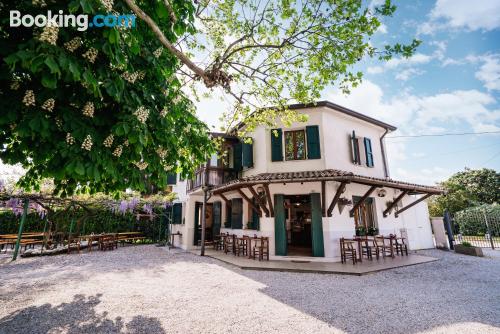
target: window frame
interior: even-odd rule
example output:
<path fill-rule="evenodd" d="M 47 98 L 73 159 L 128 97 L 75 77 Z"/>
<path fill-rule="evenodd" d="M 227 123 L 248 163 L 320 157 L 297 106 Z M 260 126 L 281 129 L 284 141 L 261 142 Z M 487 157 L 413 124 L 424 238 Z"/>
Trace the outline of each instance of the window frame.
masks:
<path fill-rule="evenodd" d="M 306 133 L 305 129 L 297 129 L 295 130 L 289 130 L 283 131 L 284 135 L 283 134 L 284 140 L 284 160 L 287 161 L 296 161 L 307 160 L 307 142 Z M 296 134 L 300 132 L 302 132 L 303 136 L 303 157 L 301 158 L 297 158 L 298 148 L 297 142 L 297 138 Z M 290 132 L 292 134 L 293 146 L 293 158 L 291 159 L 288 158 L 288 154 L 287 148 L 288 150 L 287 141 L 287 136 Z"/>

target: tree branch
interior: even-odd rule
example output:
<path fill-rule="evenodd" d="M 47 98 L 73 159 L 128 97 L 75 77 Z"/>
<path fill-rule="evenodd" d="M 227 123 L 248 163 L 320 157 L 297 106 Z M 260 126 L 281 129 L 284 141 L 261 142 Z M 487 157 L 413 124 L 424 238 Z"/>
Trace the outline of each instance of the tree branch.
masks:
<path fill-rule="evenodd" d="M 125 0 L 130 9 L 151 28 L 153 32 L 158 38 L 162 45 L 166 48 L 172 53 L 184 64 L 191 70 L 200 78 L 202 79 L 207 87 L 214 87 L 217 83 L 208 75 L 206 71 L 199 67 L 192 61 L 183 53 L 174 47 L 167 39 L 156 23 L 143 11 L 139 8 L 133 0 Z"/>

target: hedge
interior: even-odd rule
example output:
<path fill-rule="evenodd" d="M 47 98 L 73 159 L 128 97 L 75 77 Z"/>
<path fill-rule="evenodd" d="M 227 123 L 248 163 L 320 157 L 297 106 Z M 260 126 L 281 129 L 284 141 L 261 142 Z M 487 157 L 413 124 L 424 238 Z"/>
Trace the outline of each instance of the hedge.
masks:
<path fill-rule="evenodd" d="M 485 215 L 490 227 L 491 235 L 496 237 L 500 236 L 500 205 L 496 204 L 486 204 L 466 209 L 455 213 L 454 218 L 455 228 L 458 227 L 459 231 L 455 231 L 465 235 L 483 235 L 487 233 L 487 229 L 485 221 Z"/>
<path fill-rule="evenodd" d="M 108 233 L 137 231 L 143 233 L 148 240 L 155 242 L 161 239 L 165 239 L 165 231 L 167 227 L 167 219 L 163 216 L 157 216 L 152 220 L 144 218 L 138 221 L 135 215 L 128 213 L 124 215 L 120 213 L 116 213 L 103 209 L 93 209 L 90 215 L 82 209 L 63 212 L 59 211 L 52 214 L 48 219 L 51 223 L 51 231 L 69 233 L 70 229 L 71 221 L 75 221 L 73 228 L 72 233 L 76 235 L 81 235 L 93 233 Z M 0 211 L 0 234 L 18 233 L 21 216 L 17 216 L 10 210 Z M 39 216 L 35 211 L 27 215 L 24 228 L 24 232 L 42 232 L 44 228 L 45 220 Z M 161 214 L 161 211 L 155 209 L 156 214 Z M 168 215 L 170 210 L 165 210 Z"/>

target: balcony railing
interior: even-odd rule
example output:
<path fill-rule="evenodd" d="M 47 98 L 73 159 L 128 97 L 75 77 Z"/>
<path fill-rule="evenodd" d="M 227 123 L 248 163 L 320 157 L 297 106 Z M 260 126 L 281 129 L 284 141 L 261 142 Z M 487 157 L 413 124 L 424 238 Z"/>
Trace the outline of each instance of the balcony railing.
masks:
<path fill-rule="evenodd" d="M 238 177 L 238 173 L 232 169 L 228 168 L 216 167 L 202 167 L 196 171 L 193 179 L 187 181 L 187 192 L 195 190 L 199 188 L 203 185 L 203 179 L 205 176 L 205 170 L 207 169 L 207 179 L 208 186 L 217 186 L 236 179 Z"/>

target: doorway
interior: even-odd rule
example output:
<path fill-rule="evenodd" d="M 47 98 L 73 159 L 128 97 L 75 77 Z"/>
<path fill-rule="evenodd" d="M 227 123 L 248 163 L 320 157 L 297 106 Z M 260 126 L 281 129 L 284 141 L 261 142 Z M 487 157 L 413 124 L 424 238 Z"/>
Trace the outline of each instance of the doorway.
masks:
<path fill-rule="evenodd" d="M 206 210 L 206 218 L 205 241 L 208 242 L 213 242 L 214 235 L 218 235 L 220 232 L 220 216 L 221 202 L 215 202 L 213 203 L 207 203 Z M 200 245 L 201 239 L 201 223 L 202 211 L 203 203 L 197 202 L 195 204 L 194 245 Z"/>
<path fill-rule="evenodd" d="M 291 195 L 284 198 L 286 225 L 288 256 L 312 256 L 311 204 L 310 197 L 309 195 Z"/>
<path fill-rule="evenodd" d="M 312 193 L 308 195 L 292 195 L 274 194 L 274 209 L 275 213 L 274 228 L 275 254 L 278 256 L 302 256 L 325 257 L 324 249 L 322 219 L 321 200 L 321 195 L 318 193 Z"/>

